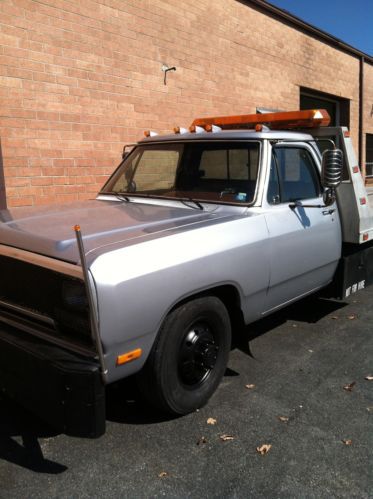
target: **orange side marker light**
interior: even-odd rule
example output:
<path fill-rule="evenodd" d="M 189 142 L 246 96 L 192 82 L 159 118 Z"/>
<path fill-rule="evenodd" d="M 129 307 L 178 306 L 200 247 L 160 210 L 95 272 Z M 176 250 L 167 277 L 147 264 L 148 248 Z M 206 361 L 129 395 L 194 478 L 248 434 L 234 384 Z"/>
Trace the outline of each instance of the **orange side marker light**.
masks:
<path fill-rule="evenodd" d="M 142 350 L 143 349 L 139 348 L 132 351 L 122 354 L 117 357 L 116 365 L 119 366 L 134 360 L 138 358 L 142 355 Z"/>

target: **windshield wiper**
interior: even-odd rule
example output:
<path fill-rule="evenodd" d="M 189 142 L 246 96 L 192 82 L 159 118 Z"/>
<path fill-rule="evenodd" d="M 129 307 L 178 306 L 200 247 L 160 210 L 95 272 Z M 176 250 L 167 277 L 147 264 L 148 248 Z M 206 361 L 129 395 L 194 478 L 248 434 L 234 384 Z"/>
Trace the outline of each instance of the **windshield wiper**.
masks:
<path fill-rule="evenodd" d="M 121 201 L 125 201 L 129 203 L 130 202 L 130 198 L 123 193 L 119 191 L 113 191 L 111 192 L 106 192 L 102 193 L 105 194 L 114 195 L 117 199 Z"/>
<path fill-rule="evenodd" d="M 204 209 L 203 205 L 198 201 L 190 197 L 185 197 L 187 198 L 174 198 L 180 200 L 181 202 L 187 206 L 190 206 L 185 203 L 189 202 L 194 203 L 202 212 Z"/>

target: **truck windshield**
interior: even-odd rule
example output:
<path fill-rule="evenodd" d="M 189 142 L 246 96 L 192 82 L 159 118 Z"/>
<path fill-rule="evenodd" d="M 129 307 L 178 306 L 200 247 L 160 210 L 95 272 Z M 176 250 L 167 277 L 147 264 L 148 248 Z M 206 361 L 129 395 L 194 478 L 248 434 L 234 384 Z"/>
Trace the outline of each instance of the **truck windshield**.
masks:
<path fill-rule="evenodd" d="M 249 203 L 253 202 L 257 183 L 260 146 L 259 142 L 252 141 L 240 142 L 206 142 L 197 142 L 159 143 L 138 146 L 123 162 L 106 184 L 101 192 L 129 195 L 200 200 L 199 201 L 235 204 Z"/>

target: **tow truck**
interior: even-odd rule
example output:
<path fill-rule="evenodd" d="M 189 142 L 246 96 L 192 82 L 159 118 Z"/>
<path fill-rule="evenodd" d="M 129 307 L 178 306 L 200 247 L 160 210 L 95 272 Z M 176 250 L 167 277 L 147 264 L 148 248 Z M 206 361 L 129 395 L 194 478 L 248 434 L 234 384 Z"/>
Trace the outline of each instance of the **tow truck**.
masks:
<path fill-rule="evenodd" d="M 187 130 L 177 126 L 171 134 L 161 136 L 150 131 L 131 149 L 94 199 L 68 205 L 2 210 L 0 216 L 0 390 L 68 435 L 98 437 L 105 432 L 105 389 L 107 385 L 135 374 L 141 395 L 163 412 L 184 415 L 204 405 L 216 390 L 227 366 L 233 332 L 312 293 L 321 292 L 344 300 L 373 282 L 373 198 L 365 188 L 347 127 L 328 127 L 330 119 L 325 109 L 288 112 L 215 117 L 196 119 Z"/>

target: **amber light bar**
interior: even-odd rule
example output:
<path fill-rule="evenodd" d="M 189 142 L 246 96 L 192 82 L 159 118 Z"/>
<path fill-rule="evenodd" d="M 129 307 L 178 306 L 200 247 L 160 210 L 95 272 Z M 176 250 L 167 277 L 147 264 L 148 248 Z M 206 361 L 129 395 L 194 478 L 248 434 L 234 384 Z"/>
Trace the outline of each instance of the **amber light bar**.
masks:
<path fill-rule="evenodd" d="M 201 127 L 205 128 L 213 125 L 221 127 L 222 129 L 243 128 L 253 128 L 259 124 L 266 125 L 273 129 L 315 128 L 322 126 L 328 126 L 330 122 L 330 117 L 327 111 L 323 109 L 314 109 L 308 110 L 257 114 L 200 118 L 195 119 L 192 124 L 192 127 Z"/>

